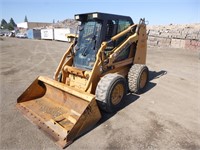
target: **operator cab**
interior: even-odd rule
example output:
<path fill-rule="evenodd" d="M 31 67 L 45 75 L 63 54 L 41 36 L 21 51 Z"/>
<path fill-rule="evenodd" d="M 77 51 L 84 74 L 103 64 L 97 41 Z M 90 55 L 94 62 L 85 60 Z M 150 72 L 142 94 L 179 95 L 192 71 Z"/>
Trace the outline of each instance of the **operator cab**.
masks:
<path fill-rule="evenodd" d="M 110 14 L 95 12 L 94 13 L 80 14 L 75 15 L 76 20 L 81 22 L 81 24 L 79 27 L 79 35 L 78 37 L 76 46 L 74 47 L 75 51 L 75 55 L 73 65 L 76 67 L 81 69 L 92 70 L 94 64 L 96 60 L 96 55 L 103 41 L 108 41 L 115 35 L 124 30 L 128 27 L 133 24 L 133 22 L 131 18 L 127 16 L 125 16 Z M 116 41 L 111 43 L 107 46 L 106 51 L 110 51 L 122 42 L 126 37 L 126 35 Z M 128 56 L 129 52 L 129 48 L 128 47 L 126 54 L 123 54 L 123 59 Z"/>

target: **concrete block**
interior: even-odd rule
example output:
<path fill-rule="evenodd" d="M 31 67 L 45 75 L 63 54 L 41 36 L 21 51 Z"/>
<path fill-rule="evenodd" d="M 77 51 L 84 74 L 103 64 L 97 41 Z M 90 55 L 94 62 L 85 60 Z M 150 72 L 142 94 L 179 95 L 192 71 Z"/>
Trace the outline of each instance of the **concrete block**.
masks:
<path fill-rule="evenodd" d="M 180 48 L 180 39 L 172 39 L 171 42 L 171 47 L 174 48 Z"/>
<path fill-rule="evenodd" d="M 158 45 L 158 41 L 147 41 L 147 45 L 153 46 L 157 46 Z"/>
<path fill-rule="evenodd" d="M 200 41 L 194 40 L 186 40 L 185 43 L 185 48 L 188 49 L 196 50 L 200 50 Z"/>
<path fill-rule="evenodd" d="M 185 47 L 187 47 L 191 45 L 191 40 L 185 40 Z"/>
<path fill-rule="evenodd" d="M 170 33 L 166 33 L 164 32 L 160 34 L 160 37 L 165 38 L 171 38 L 171 34 Z"/>
<path fill-rule="evenodd" d="M 171 39 L 169 38 L 157 38 L 158 42 L 158 46 L 161 47 L 170 47 L 171 41 Z"/>
<path fill-rule="evenodd" d="M 156 30 L 150 30 L 149 33 L 150 36 L 159 36 L 160 34 L 160 32 Z"/>
<path fill-rule="evenodd" d="M 169 38 L 157 38 L 159 42 L 160 41 L 162 43 L 169 43 L 167 44 L 171 43 L 171 39 Z"/>
<path fill-rule="evenodd" d="M 200 41 L 193 40 L 190 42 L 192 46 L 200 47 Z"/>
<path fill-rule="evenodd" d="M 193 30 L 189 29 L 191 30 L 187 30 L 187 34 L 192 34 L 193 32 Z"/>
<path fill-rule="evenodd" d="M 180 45 L 179 43 L 180 48 L 185 48 L 185 41 L 187 40 L 180 40 Z"/>
<path fill-rule="evenodd" d="M 175 39 L 179 37 L 180 37 L 180 33 L 173 33 L 171 37 Z"/>
<path fill-rule="evenodd" d="M 196 40 L 197 38 L 197 36 L 186 36 L 186 39 L 192 40 Z"/>
<path fill-rule="evenodd" d="M 156 41 L 157 39 L 157 37 L 152 36 L 148 36 L 148 41 Z"/>
<path fill-rule="evenodd" d="M 197 35 L 197 40 L 200 41 L 200 34 Z"/>

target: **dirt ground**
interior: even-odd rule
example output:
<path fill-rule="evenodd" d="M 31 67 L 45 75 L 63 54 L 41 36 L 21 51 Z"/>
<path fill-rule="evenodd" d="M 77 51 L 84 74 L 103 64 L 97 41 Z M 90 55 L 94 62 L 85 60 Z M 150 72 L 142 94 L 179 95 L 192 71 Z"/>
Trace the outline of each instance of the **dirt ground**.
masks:
<path fill-rule="evenodd" d="M 177 150 L 181 149 L 200 150 L 200 64 L 199 51 L 186 50 L 182 49 L 156 49 L 148 48 L 147 62 L 150 72 L 150 82 L 147 87 L 146 92 L 140 95 L 134 95 L 130 94 L 125 97 L 126 101 L 123 109 L 114 114 L 104 114 L 102 119 L 94 129 L 79 138 L 66 149 L 70 150 L 87 149 L 91 150 L 96 149 L 106 150 L 113 149 L 142 150 L 140 149 L 157 150 L 163 150 L 170 149 Z M 0 43 L 0 93 L 1 97 L 0 110 L 0 150 L 17 150 L 15 149 L 25 150 L 29 149 L 32 150 L 44 149 L 49 150 L 60 150 L 48 137 L 35 126 L 22 116 L 15 107 L 16 101 L 18 97 L 32 82 L 38 75 L 44 75 L 52 77 L 59 61 L 69 44 L 63 42 L 49 41 L 7 38 L 1 38 Z"/>

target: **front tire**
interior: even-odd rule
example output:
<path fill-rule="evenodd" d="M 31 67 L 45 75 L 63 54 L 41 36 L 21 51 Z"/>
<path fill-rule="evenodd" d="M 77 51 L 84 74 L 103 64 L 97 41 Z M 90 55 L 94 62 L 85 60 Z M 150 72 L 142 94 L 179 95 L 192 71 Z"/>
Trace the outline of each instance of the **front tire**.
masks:
<path fill-rule="evenodd" d="M 103 76 L 99 82 L 97 86 L 95 94 L 98 105 L 99 106 L 101 110 L 111 113 L 116 111 L 122 106 L 124 95 L 126 95 L 126 81 L 124 77 L 118 74 L 108 74 L 104 76 Z"/>

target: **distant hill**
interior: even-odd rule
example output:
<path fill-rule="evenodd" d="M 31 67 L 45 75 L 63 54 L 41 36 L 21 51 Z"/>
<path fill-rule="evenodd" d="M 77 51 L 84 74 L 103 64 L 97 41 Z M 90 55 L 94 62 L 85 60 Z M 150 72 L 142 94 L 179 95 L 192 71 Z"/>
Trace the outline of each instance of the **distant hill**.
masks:
<path fill-rule="evenodd" d="M 79 22 L 73 19 L 66 19 L 62 21 L 60 21 L 58 22 L 53 24 L 53 27 L 56 28 L 74 28 L 74 29 L 78 26 Z"/>

